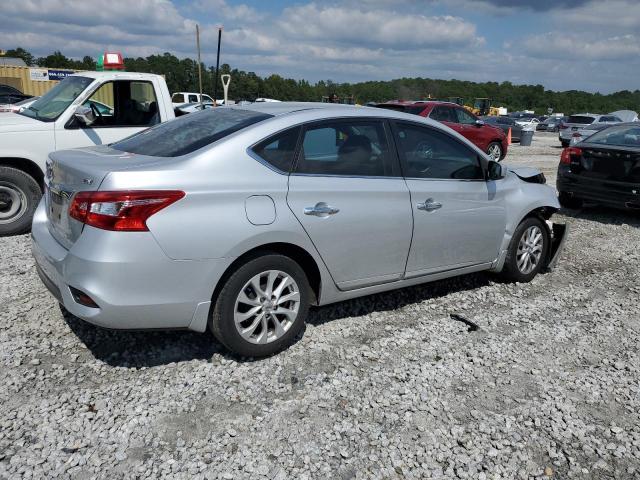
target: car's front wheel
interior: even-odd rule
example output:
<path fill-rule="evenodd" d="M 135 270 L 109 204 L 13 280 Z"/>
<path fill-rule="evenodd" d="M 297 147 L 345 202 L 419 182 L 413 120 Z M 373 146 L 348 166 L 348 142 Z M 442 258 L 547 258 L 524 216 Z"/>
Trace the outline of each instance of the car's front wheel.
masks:
<path fill-rule="evenodd" d="M 304 271 L 295 261 L 286 256 L 274 253 L 267 253 L 249 260 L 238 268 L 228 279 L 220 291 L 211 317 L 211 329 L 215 337 L 227 348 L 233 352 L 243 356 L 260 357 L 275 353 L 289 346 L 302 329 L 307 315 L 310 301 L 310 287 Z"/>
<path fill-rule="evenodd" d="M 493 142 L 488 146 L 487 151 L 487 153 L 491 159 L 492 160 L 498 162 L 503 158 L 503 152 L 502 145 L 498 142 Z"/>
<path fill-rule="evenodd" d="M 509 246 L 502 273 L 503 276 L 510 280 L 518 282 L 529 282 L 542 270 L 546 261 L 550 240 L 548 231 L 544 224 L 540 219 L 534 217 L 530 217 L 522 221 L 515 231 Z"/>

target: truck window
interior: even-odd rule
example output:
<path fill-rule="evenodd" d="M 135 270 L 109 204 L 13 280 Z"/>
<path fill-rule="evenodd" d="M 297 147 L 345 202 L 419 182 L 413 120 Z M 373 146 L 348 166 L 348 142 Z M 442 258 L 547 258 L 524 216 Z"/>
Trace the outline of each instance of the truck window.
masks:
<path fill-rule="evenodd" d="M 27 108 L 19 114 L 47 122 L 55 121 L 95 79 L 79 76 L 69 76 L 63 80 L 37 100 Z"/>
<path fill-rule="evenodd" d="M 203 95 L 203 101 L 208 102 L 214 103 L 213 102 L 213 101 L 211 97 L 207 95 Z"/>
<path fill-rule="evenodd" d="M 199 101 L 198 98 L 198 96 L 194 94 L 190 94 L 189 96 L 188 94 L 188 102 L 191 103 L 195 103 Z"/>
<path fill-rule="evenodd" d="M 99 87 L 84 104 L 92 109 L 97 119 L 91 128 L 112 127 L 124 127 L 151 126 L 160 122 L 157 100 L 153 86 L 150 82 L 120 80 L 106 83 Z"/>
<path fill-rule="evenodd" d="M 172 96 L 172 102 L 175 103 L 185 103 L 185 101 L 184 94 L 180 93 L 177 93 Z"/>

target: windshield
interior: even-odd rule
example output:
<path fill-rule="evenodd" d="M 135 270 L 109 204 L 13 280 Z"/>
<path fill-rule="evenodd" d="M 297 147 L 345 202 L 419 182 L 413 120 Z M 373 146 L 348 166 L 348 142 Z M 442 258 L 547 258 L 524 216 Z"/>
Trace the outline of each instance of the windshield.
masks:
<path fill-rule="evenodd" d="M 120 141 L 111 145 L 114 149 L 126 152 L 149 156 L 170 157 L 185 155 L 258 122 L 272 117 L 272 115 L 246 110 L 227 108 L 216 108 L 186 115 L 172 121 L 161 124 Z"/>
<path fill-rule="evenodd" d="M 69 76 L 62 80 L 54 87 L 28 107 L 23 110 L 19 114 L 43 121 L 55 121 L 67 108 L 95 79 L 79 76 Z"/>
<path fill-rule="evenodd" d="M 640 126 L 616 126 L 607 128 L 596 133 L 589 137 L 587 141 L 591 143 L 606 145 L 640 147 Z"/>

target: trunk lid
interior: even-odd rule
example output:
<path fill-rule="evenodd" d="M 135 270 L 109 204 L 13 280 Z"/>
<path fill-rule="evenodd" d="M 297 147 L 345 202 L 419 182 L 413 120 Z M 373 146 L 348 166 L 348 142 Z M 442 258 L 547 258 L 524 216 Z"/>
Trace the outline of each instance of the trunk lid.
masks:
<path fill-rule="evenodd" d="M 45 190 L 45 203 L 48 222 L 50 232 L 59 243 L 68 249 L 73 245 L 82 232 L 84 224 L 74 219 L 69 216 L 69 207 L 74 195 L 80 191 L 97 191 L 105 177 L 112 171 L 121 171 L 156 163 L 161 160 L 156 157 L 147 157 L 118 151 L 106 146 L 98 146 L 89 148 L 54 152 L 49 155 L 46 167 Z"/>
<path fill-rule="evenodd" d="M 615 184 L 622 183 L 640 185 L 640 148 L 627 148 L 599 146 L 587 144 L 579 147 L 582 151 L 582 155 L 572 161 L 570 167 L 571 173 L 587 180 L 591 180 L 605 183 L 611 183 L 612 188 Z"/>

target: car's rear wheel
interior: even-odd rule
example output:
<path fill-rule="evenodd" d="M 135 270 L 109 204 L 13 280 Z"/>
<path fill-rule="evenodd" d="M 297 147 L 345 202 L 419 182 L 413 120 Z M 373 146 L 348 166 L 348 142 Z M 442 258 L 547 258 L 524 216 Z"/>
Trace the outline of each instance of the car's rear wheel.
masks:
<path fill-rule="evenodd" d="M 582 208 L 583 202 L 581 199 L 575 197 L 565 192 L 560 192 L 558 196 L 558 200 L 561 206 L 565 208 L 574 209 Z"/>
<path fill-rule="evenodd" d="M 510 280 L 518 282 L 530 282 L 542 269 L 546 261 L 550 241 L 548 230 L 540 219 L 533 217 L 529 217 L 524 220 L 516 229 L 509 246 L 502 273 L 504 277 Z"/>
<path fill-rule="evenodd" d="M 228 279 L 220 291 L 211 317 L 211 329 L 215 337 L 227 348 L 233 352 L 243 356 L 260 357 L 272 354 L 290 346 L 303 327 L 309 309 L 310 289 L 307 278 L 302 268 L 292 259 L 283 255 L 272 253 L 268 253 L 248 261 L 239 267 Z"/>
<path fill-rule="evenodd" d="M 491 159 L 492 160 L 498 162 L 503 158 L 503 152 L 502 145 L 498 142 L 493 142 L 491 143 L 490 143 L 487 149 L 487 153 Z"/>
<path fill-rule="evenodd" d="M 0 167 L 0 236 L 21 234 L 27 232 L 30 228 L 34 212 L 42 195 L 40 187 L 33 177 L 18 169 L 11 167 Z"/>

